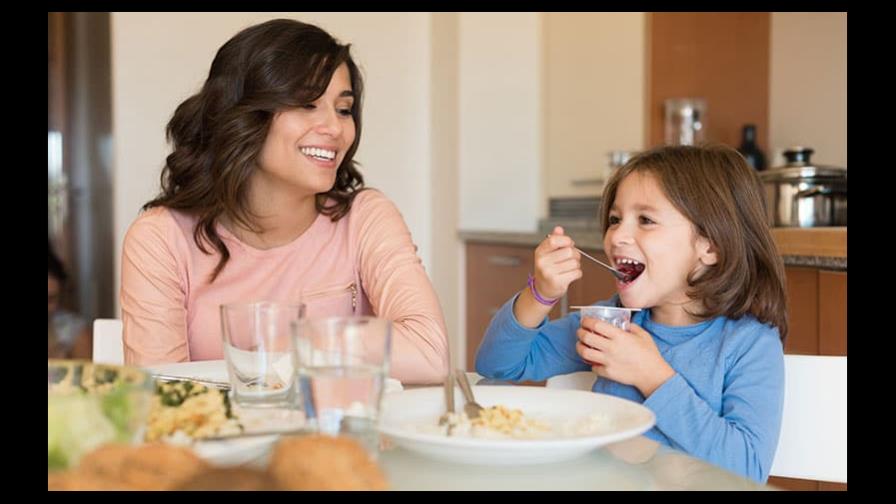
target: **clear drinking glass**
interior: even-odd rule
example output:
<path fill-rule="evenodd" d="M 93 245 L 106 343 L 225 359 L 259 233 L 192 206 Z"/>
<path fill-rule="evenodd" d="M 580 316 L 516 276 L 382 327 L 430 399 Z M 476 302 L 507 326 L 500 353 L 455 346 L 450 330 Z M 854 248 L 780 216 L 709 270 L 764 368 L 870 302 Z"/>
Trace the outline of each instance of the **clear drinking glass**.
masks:
<path fill-rule="evenodd" d="M 391 321 L 372 317 L 335 317 L 320 319 L 303 319 L 293 326 L 302 405 L 310 426 L 323 434 L 352 436 L 359 441 L 375 456 L 379 445 L 376 424 L 378 420 L 385 379 L 388 375 L 391 349 Z"/>
<path fill-rule="evenodd" d="M 285 304 L 269 302 L 225 304 L 220 307 L 225 359 L 231 384 L 231 399 L 239 406 L 249 408 L 290 408 L 298 406 L 295 356 L 291 334 L 291 326 L 302 319 L 305 308 L 303 304 Z"/>

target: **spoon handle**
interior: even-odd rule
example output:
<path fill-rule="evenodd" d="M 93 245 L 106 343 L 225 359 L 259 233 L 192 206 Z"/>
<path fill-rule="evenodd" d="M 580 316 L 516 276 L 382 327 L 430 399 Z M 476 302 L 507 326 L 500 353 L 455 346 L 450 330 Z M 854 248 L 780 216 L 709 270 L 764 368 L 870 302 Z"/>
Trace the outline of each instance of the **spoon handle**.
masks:
<path fill-rule="evenodd" d="M 576 248 L 582 255 L 603 267 L 613 273 L 617 278 L 622 279 L 626 276 L 625 275 L 611 266 L 595 258 L 578 248 Z"/>

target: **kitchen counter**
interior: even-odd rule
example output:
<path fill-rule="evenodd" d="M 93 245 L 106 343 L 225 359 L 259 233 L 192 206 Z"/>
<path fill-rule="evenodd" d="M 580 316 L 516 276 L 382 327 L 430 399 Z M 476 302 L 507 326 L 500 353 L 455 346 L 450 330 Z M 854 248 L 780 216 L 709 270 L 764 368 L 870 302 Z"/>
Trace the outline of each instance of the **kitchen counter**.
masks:
<path fill-rule="evenodd" d="M 847 271 L 847 227 L 825 227 L 823 228 L 773 228 L 772 233 L 786 266 L 797 266 L 839 271 Z M 459 231 L 459 237 L 465 242 L 494 244 L 499 245 L 522 245 L 534 248 L 546 235 L 539 233 L 500 232 L 496 231 Z M 593 250 L 603 250 L 602 239 L 598 230 L 578 230 L 574 233 L 571 229 L 570 234 L 576 241 L 577 247 Z"/>

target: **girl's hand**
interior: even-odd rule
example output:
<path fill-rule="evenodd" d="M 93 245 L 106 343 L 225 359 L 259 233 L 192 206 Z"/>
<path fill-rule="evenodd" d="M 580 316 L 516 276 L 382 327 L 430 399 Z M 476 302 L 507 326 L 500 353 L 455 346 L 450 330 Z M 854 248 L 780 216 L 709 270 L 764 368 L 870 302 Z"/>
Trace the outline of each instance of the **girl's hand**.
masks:
<path fill-rule="evenodd" d="M 535 286 L 539 294 L 543 297 L 555 299 L 564 295 L 572 282 L 582 277 L 582 272 L 580 260 L 581 254 L 574 248 L 575 244 L 571 238 L 565 235 L 562 227 L 557 226 L 550 235 L 537 246 L 534 255 L 534 267 Z"/>
<path fill-rule="evenodd" d="M 578 341 L 576 345 L 577 353 L 586 361 L 592 364 L 592 370 L 597 374 L 617 382 L 634 386 L 646 397 L 650 396 L 656 389 L 675 374 L 675 370 L 662 357 L 651 335 L 638 325 L 630 323 L 628 331 L 620 329 L 602 320 L 584 317 L 577 333 Z"/>

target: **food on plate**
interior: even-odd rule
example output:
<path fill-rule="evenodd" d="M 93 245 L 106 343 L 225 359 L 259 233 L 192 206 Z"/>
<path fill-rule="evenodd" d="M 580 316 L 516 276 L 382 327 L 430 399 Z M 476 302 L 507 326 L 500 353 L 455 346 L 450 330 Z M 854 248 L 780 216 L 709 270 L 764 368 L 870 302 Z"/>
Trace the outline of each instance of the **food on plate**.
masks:
<path fill-rule="evenodd" d="M 284 438 L 274 448 L 268 470 L 280 487 L 290 490 L 385 490 L 389 486 L 382 471 L 360 443 L 348 437 L 335 437 L 316 435 Z"/>
<path fill-rule="evenodd" d="M 514 409 L 501 405 L 483 408 L 477 418 L 471 419 L 464 413 L 448 413 L 446 423 L 431 422 L 415 427 L 420 432 L 442 435 L 450 435 L 454 437 L 467 437 L 501 439 L 540 439 L 566 437 L 586 436 L 598 434 L 612 428 L 608 415 L 597 413 L 580 418 L 549 421 L 528 416 L 519 409 Z"/>
<path fill-rule="evenodd" d="M 76 465 L 83 455 L 106 443 L 133 441 L 145 420 L 152 394 L 152 383 L 147 374 L 140 369 L 70 360 L 48 360 L 48 471 L 61 470 Z"/>
<path fill-rule="evenodd" d="M 207 437 L 240 433 L 243 428 L 233 412 L 226 391 L 187 380 L 158 382 L 148 419 L 145 440 L 150 442 L 160 440 L 183 442 Z"/>

